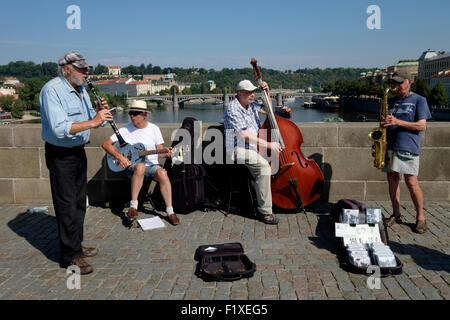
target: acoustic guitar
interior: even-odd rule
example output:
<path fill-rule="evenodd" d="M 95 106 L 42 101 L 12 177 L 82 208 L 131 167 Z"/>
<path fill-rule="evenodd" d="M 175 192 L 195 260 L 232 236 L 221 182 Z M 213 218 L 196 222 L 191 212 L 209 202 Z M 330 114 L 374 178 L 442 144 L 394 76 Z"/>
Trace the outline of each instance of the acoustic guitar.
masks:
<path fill-rule="evenodd" d="M 145 156 L 149 155 L 158 154 L 163 154 L 168 152 L 168 148 L 153 150 L 145 150 L 145 146 L 141 143 L 131 144 L 127 144 L 121 147 L 118 141 L 113 144 L 120 153 L 126 158 L 130 161 L 131 165 L 132 166 L 136 164 L 145 162 Z M 107 154 L 107 164 L 111 171 L 116 172 L 120 172 L 126 169 L 121 167 L 118 159 L 108 153 Z"/>

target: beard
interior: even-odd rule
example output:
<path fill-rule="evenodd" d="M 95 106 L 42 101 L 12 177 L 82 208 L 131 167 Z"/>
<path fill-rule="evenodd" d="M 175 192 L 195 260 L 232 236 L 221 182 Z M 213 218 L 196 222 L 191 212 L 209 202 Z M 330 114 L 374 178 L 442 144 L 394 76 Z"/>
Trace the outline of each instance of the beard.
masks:
<path fill-rule="evenodd" d="M 83 76 L 77 76 L 73 74 L 70 74 L 69 78 L 69 82 L 70 82 L 78 86 L 83 86 L 87 85 L 86 80 L 87 79 Z"/>

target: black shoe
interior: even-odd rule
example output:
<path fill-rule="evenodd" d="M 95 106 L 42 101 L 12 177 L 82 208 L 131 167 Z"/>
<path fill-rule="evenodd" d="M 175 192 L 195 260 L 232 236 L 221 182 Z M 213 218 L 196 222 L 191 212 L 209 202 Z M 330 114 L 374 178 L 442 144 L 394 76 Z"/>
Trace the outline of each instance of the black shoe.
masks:
<path fill-rule="evenodd" d="M 278 224 L 278 218 L 276 218 L 273 214 L 263 215 L 260 214 L 258 217 L 259 220 L 267 224 L 274 225 Z"/>

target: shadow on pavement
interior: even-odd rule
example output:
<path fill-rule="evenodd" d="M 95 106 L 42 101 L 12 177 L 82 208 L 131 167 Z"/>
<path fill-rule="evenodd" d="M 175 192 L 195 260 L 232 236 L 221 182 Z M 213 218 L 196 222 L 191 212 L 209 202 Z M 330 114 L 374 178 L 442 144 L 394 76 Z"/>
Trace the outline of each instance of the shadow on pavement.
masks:
<path fill-rule="evenodd" d="M 320 249 L 326 249 L 336 256 L 340 267 L 343 271 L 355 273 L 355 269 L 349 264 L 347 255 L 342 243 L 342 238 L 335 238 L 334 222 L 330 212 L 334 203 L 321 203 L 319 202 L 315 204 L 314 213 L 317 213 L 318 222 L 315 231 L 316 237 L 309 237 L 309 239 L 313 245 Z"/>
<path fill-rule="evenodd" d="M 389 241 L 389 244 L 392 250 L 396 253 L 410 255 L 416 264 L 422 268 L 428 270 L 439 271 L 443 271 L 450 272 L 450 256 L 434 249 L 415 244 L 403 244 L 393 241 Z"/>
<path fill-rule="evenodd" d="M 59 262 L 60 249 L 57 226 L 56 217 L 43 213 L 37 213 L 23 212 L 25 213 L 20 213 L 12 220 L 8 222 L 7 226 L 18 235 L 26 240 L 34 247 L 40 251 L 50 260 L 54 262 Z"/>

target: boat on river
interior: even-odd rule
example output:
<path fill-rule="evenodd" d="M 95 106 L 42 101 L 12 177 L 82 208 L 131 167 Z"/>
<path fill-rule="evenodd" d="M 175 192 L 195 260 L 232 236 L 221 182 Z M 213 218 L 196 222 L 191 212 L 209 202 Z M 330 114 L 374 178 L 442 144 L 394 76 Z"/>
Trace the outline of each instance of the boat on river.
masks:
<path fill-rule="evenodd" d="M 329 95 L 331 96 L 324 96 L 326 97 L 320 96 L 314 96 L 312 97 L 312 101 L 316 103 L 317 107 L 324 109 L 326 109 L 335 110 L 340 108 L 340 97 L 338 96 L 333 96 Z"/>
<path fill-rule="evenodd" d="M 304 102 L 303 107 L 306 108 L 314 108 L 316 107 L 316 103 L 314 102 Z"/>

